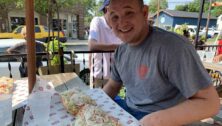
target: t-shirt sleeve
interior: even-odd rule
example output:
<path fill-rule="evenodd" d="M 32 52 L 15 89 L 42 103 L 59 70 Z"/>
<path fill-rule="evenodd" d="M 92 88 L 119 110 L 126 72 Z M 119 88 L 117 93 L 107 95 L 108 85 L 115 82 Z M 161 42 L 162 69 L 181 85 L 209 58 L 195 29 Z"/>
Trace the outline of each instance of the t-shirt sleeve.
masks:
<path fill-rule="evenodd" d="M 93 18 L 90 24 L 89 36 L 88 39 L 91 40 L 89 39 L 94 39 L 98 41 L 99 40 L 98 36 L 99 37 L 98 35 L 99 31 L 99 19 L 100 18 L 97 17 Z"/>
<path fill-rule="evenodd" d="M 114 61 L 111 65 L 111 79 L 117 82 L 123 83 L 122 82 L 119 72 L 117 68 L 118 64 L 118 59 L 120 59 L 118 55 L 118 52 L 119 48 L 117 48 L 114 54 Z"/>
<path fill-rule="evenodd" d="M 174 46 L 177 47 L 174 51 L 168 51 L 168 59 L 170 59 L 168 63 L 167 63 L 165 67 L 167 70 L 167 74 L 170 82 L 179 89 L 182 94 L 187 98 L 191 97 L 201 89 L 205 88 L 212 84 L 211 78 L 210 77 L 203 65 L 200 59 L 193 46 L 188 44 L 184 44 L 181 46 Z"/>

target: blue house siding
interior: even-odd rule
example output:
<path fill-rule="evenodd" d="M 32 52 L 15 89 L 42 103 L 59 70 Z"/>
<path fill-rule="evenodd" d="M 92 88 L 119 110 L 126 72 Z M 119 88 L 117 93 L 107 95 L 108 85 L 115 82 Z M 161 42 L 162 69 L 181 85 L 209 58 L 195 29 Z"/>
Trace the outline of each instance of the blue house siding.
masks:
<path fill-rule="evenodd" d="M 197 25 L 198 21 L 198 18 L 194 18 L 182 17 L 175 17 L 163 11 L 161 11 L 159 15 L 158 26 L 164 28 L 165 28 L 165 26 L 175 27 L 176 23 L 178 25 L 186 24 L 185 23 L 189 25 Z M 216 27 L 217 19 L 210 19 L 209 27 L 214 27 L 212 26 Z M 205 27 L 206 25 L 207 19 L 202 19 L 201 24 L 201 26 Z M 153 18 L 153 19 L 155 23 L 156 26 L 157 24 L 156 25 L 157 21 L 157 17 L 156 14 Z"/>
<path fill-rule="evenodd" d="M 198 21 L 198 19 L 194 18 L 185 18 L 176 17 L 172 18 L 174 19 L 173 25 L 171 26 L 175 27 L 176 24 L 181 25 L 181 24 L 185 24 L 185 23 L 189 25 L 197 25 Z M 217 20 L 215 19 L 211 19 L 209 25 L 209 27 L 213 27 L 212 26 L 216 27 L 216 24 Z M 205 27 L 206 25 L 207 19 L 202 19 L 201 22 L 201 26 Z"/>
<path fill-rule="evenodd" d="M 159 16 L 159 24 L 168 25 L 172 26 L 173 25 L 173 21 L 174 21 L 172 17 L 164 13 L 161 13 Z M 163 21 L 164 18 L 164 23 Z M 162 21 L 161 22 L 161 20 L 162 20 Z"/>

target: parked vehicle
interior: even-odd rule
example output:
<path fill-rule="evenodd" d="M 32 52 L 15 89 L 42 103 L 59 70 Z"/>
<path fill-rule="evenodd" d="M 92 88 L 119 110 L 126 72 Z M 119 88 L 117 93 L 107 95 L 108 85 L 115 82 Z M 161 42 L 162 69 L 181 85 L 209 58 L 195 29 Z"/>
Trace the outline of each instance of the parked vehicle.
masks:
<path fill-rule="evenodd" d="M 48 28 L 46 26 L 40 25 L 35 25 L 35 39 L 40 41 L 47 42 L 48 34 Z M 13 32 L 9 33 L 0 33 L 0 39 L 14 38 L 19 39 L 23 38 L 21 34 L 21 31 L 24 26 L 18 26 Z M 65 42 L 67 41 L 67 37 L 66 39 L 64 32 L 59 32 L 59 39 L 61 42 Z M 56 31 L 54 32 L 50 32 L 50 36 L 52 39 L 53 35 L 56 37 L 58 37 L 58 32 Z"/>
<path fill-rule="evenodd" d="M 210 36 L 210 38 L 214 37 L 214 36 L 219 34 L 221 32 L 219 31 L 212 27 L 213 28 L 208 28 L 208 36 Z M 205 27 L 202 31 L 204 34 L 204 36 L 206 32 L 206 28 Z"/>
<path fill-rule="evenodd" d="M 197 26 L 193 25 L 185 25 L 187 26 L 187 30 L 188 30 L 190 36 L 195 36 L 197 32 Z M 199 34 L 199 36 L 205 35 L 204 34 L 200 29 Z M 182 26 L 183 25 L 176 25 L 174 29 L 176 29 Z"/>

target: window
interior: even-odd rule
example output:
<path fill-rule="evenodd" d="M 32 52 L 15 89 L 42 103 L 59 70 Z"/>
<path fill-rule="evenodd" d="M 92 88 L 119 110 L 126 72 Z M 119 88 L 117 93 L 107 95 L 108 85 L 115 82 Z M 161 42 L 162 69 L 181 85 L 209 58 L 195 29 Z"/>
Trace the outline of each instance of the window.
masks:
<path fill-rule="evenodd" d="M 48 32 L 48 27 L 44 26 L 44 31 L 47 32 Z"/>
<path fill-rule="evenodd" d="M 21 31 L 23 27 L 19 27 L 16 31 L 15 33 L 21 33 Z"/>
<path fill-rule="evenodd" d="M 35 33 L 40 33 L 41 32 L 40 28 L 36 26 L 35 29 Z"/>

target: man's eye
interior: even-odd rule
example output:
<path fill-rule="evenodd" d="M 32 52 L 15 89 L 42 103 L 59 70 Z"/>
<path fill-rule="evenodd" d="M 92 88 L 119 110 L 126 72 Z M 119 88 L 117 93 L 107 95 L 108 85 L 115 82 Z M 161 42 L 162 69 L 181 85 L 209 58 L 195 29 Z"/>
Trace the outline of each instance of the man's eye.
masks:
<path fill-rule="evenodd" d="M 127 17 L 128 16 L 131 16 L 135 13 L 131 12 L 126 12 Z"/>
<path fill-rule="evenodd" d="M 114 20 L 114 22 L 118 20 L 118 16 L 114 16 L 110 19 L 112 19 L 113 22 Z"/>

